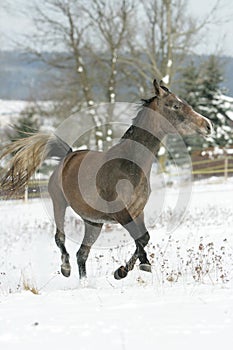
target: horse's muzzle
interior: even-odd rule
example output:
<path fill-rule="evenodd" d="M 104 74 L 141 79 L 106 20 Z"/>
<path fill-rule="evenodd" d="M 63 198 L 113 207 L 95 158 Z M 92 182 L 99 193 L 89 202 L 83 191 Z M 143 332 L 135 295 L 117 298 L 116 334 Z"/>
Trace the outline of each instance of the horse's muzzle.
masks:
<path fill-rule="evenodd" d="M 201 115 L 200 116 L 201 120 L 200 118 L 199 128 L 198 132 L 204 136 L 210 136 L 213 132 L 214 129 L 213 128 L 212 122 L 207 118 Z"/>

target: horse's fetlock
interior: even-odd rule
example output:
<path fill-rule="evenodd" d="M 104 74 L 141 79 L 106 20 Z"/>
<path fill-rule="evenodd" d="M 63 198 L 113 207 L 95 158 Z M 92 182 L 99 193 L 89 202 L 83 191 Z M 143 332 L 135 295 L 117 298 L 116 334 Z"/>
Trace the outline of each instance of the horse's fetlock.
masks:
<path fill-rule="evenodd" d="M 61 256 L 62 263 L 69 263 L 69 259 L 70 257 L 68 253 L 64 254 L 62 254 L 62 258 Z"/>
<path fill-rule="evenodd" d="M 58 247 L 64 246 L 65 242 L 65 234 L 59 231 L 58 231 L 55 236 L 55 241 Z"/>

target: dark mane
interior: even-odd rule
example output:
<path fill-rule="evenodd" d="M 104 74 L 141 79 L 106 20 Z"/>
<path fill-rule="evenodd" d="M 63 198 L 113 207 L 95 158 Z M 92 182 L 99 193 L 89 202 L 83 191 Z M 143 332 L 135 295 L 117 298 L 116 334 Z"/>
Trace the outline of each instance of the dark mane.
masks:
<path fill-rule="evenodd" d="M 135 135 L 136 134 L 138 133 L 138 129 L 140 129 L 141 121 L 143 120 L 144 116 L 148 109 L 147 108 L 150 104 L 152 102 L 156 99 L 157 96 L 155 96 L 148 99 L 141 99 L 142 104 L 139 107 L 138 113 L 137 114 L 132 120 L 132 124 L 126 131 L 121 138 L 122 139 L 134 139 Z"/>
<path fill-rule="evenodd" d="M 148 99 L 141 99 L 142 105 L 142 107 L 146 107 L 152 102 L 156 99 L 157 96 L 154 96 Z"/>
<path fill-rule="evenodd" d="M 161 85 L 160 87 L 166 92 L 170 94 L 171 94 L 171 91 L 166 87 Z"/>

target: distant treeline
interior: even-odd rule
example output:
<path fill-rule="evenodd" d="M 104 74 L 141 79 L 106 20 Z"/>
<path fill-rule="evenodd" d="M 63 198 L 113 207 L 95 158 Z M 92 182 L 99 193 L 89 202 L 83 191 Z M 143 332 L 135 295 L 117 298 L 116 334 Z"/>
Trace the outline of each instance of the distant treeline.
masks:
<path fill-rule="evenodd" d="M 57 77 L 61 78 L 61 73 L 55 68 L 48 69 L 48 67 L 45 63 L 36 61 L 33 58 L 29 53 L 23 53 L 16 51 L 2 51 L 0 54 L 0 99 L 37 100 L 45 100 L 49 98 L 49 83 L 51 79 L 55 79 Z M 224 81 L 222 85 L 227 89 L 226 95 L 233 96 L 233 81 L 231 78 L 233 75 L 233 57 L 221 57 L 220 61 L 222 65 L 224 76 Z M 190 58 L 198 63 L 202 58 L 207 58 L 207 56 L 195 56 L 195 60 L 193 56 Z M 53 53 L 47 53 L 47 55 L 52 57 Z M 126 97 L 128 91 L 124 91 L 124 96 Z M 90 61 L 90 70 L 92 65 Z"/>

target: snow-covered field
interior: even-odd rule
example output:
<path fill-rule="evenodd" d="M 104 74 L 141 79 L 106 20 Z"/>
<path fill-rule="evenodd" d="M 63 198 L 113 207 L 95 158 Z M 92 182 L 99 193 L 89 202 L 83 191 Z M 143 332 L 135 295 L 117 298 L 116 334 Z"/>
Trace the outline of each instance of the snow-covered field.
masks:
<path fill-rule="evenodd" d="M 27 203 L 19 201 L 0 201 L 1 232 L 0 237 L 0 349 L 39 349 L 52 346 L 57 349 L 74 347 L 80 350 L 99 349 L 103 350 L 153 349 L 216 349 L 230 346 L 232 340 L 233 324 L 233 208 L 232 199 L 233 181 L 226 182 L 197 183 L 192 186 L 192 195 L 182 222 L 175 230 L 167 232 L 178 190 L 176 186 L 153 192 L 146 208 L 146 222 L 151 235 L 151 241 L 147 248 L 153 267 L 153 274 L 140 271 L 137 267 L 124 280 L 118 281 L 114 280 L 113 273 L 133 252 L 134 246 L 127 233 L 117 225 L 106 226 L 92 251 L 87 264 L 88 280 L 85 286 L 79 283 L 75 254 L 81 240 L 83 227 L 82 222 L 69 211 L 67 218 L 67 247 L 72 259 L 72 275 L 68 279 L 59 274 L 60 260 L 60 253 L 54 242 L 54 227 L 48 205 L 41 199 L 32 200 Z M 160 208 L 158 199 L 165 195 L 163 204 Z"/>

